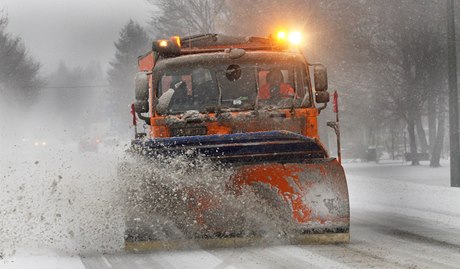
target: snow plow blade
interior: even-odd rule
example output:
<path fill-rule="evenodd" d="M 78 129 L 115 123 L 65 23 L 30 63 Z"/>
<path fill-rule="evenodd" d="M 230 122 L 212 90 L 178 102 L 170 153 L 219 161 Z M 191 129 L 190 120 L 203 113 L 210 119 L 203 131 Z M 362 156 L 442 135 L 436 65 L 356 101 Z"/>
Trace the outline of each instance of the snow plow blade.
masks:
<path fill-rule="evenodd" d="M 183 189 L 176 186 L 160 194 L 168 193 L 169 196 L 180 197 L 173 202 L 167 201 L 165 206 L 154 213 L 165 213 L 170 218 L 178 215 L 174 210 L 181 208 L 178 212 L 186 211 L 189 216 L 173 223 L 179 230 L 188 229 L 191 225 L 198 228 L 200 232 L 183 233 L 180 237 L 160 238 L 153 236 L 127 236 L 125 247 L 127 251 L 138 251 L 168 249 L 236 247 L 269 244 L 318 244 L 345 243 L 349 241 L 349 228 L 350 220 L 348 191 L 343 167 L 333 158 L 329 158 L 321 143 L 314 139 L 286 131 L 274 131 L 239 134 L 181 137 L 135 141 L 133 149 L 139 154 L 147 157 L 153 161 L 160 160 L 159 156 L 188 156 L 193 160 L 197 155 L 213 161 L 217 167 L 231 167 L 231 175 L 227 178 L 222 178 L 225 187 L 221 189 L 206 190 L 206 186 L 188 186 Z M 160 203 L 165 199 L 156 199 L 154 203 Z M 149 184 L 157 186 L 164 188 L 164 184 Z M 176 203 L 184 203 L 179 206 L 171 206 Z"/>
<path fill-rule="evenodd" d="M 153 157 L 160 155 L 167 155 L 171 156 L 184 154 L 192 156 L 201 155 L 225 163 L 279 162 L 305 161 L 316 159 L 326 158 L 327 154 L 323 147 L 319 144 L 318 140 L 290 132 L 284 131 L 273 131 L 269 132 L 263 132 L 217 135 L 182 137 L 151 139 L 144 141 L 139 140 L 134 142 L 134 146 L 141 154 Z"/>
<path fill-rule="evenodd" d="M 350 238 L 349 233 L 336 233 L 332 234 L 310 234 L 298 235 L 294 238 L 274 241 L 261 237 L 242 237 L 220 238 L 192 239 L 179 239 L 164 241 L 160 240 L 152 241 L 125 242 L 125 251 L 132 252 L 162 251 L 169 250 L 183 250 L 206 249 L 228 248 L 251 247 L 271 245 L 284 245 L 288 244 L 297 245 L 308 245 L 331 244 L 337 244 L 348 243 Z"/>

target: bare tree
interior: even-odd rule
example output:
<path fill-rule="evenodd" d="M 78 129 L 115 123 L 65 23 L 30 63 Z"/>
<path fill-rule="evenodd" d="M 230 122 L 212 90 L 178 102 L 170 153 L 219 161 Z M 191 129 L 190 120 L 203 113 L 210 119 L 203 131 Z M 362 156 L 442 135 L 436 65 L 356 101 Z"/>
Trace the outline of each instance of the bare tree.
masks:
<path fill-rule="evenodd" d="M 188 35 L 197 34 L 212 33 L 216 32 L 216 24 L 225 17 L 224 14 L 226 0 L 146 0 L 155 7 L 150 24 L 153 28 L 151 31 L 154 36 Z"/>
<path fill-rule="evenodd" d="M 391 1 L 380 4 L 376 4 L 370 7 L 370 22 L 367 26 L 373 29 L 362 36 L 369 41 L 368 45 L 370 60 L 377 73 L 373 75 L 376 88 L 376 105 L 389 122 L 401 119 L 407 123 L 407 131 L 409 135 L 410 155 L 414 165 L 418 164 L 418 157 L 417 136 L 421 146 L 422 152 L 428 152 L 428 144 L 422 122 L 422 116 L 426 115 L 426 104 L 431 94 L 438 95 L 438 90 L 441 86 L 443 65 L 439 59 L 443 59 L 443 34 L 438 30 L 439 23 L 436 19 L 436 9 L 440 6 L 428 1 L 415 2 L 411 0 Z"/>
<path fill-rule="evenodd" d="M 437 95 L 437 111 L 436 115 L 437 121 L 437 127 L 435 128 L 436 134 L 432 147 L 432 154 L 430 162 L 430 167 L 440 167 L 440 160 L 443 147 L 444 143 L 446 126 L 446 105 L 447 107 L 446 100 L 444 94 Z"/>

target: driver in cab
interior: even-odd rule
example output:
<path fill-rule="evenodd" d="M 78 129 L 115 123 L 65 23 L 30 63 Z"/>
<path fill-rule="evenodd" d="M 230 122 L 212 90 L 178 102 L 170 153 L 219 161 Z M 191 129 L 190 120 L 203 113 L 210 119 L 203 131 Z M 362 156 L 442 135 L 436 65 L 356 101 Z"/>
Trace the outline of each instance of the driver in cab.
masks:
<path fill-rule="evenodd" d="M 262 100 L 266 100 L 270 99 L 275 100 L 279 100 L 283 98 L 292 98 L 295 94 L 294 90 L 288 83 L 284 83 L 284 78 L 281 70 L 277 69 L 273 69 L 267 74 L 266 81 L 267 83 L 262 86 L 259 90 L 258 99 Z"/>

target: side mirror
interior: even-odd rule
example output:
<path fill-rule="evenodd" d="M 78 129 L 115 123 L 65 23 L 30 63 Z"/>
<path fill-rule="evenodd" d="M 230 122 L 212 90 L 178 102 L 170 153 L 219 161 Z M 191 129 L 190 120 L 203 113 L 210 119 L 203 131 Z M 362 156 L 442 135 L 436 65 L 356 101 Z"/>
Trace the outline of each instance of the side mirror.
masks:
<path fill-rule="evenodd" d="M 139 72 L 136 74 L 135 81 L 135 96 L 136 100 L 143 101 L 147 101 L 149 96 L 149 79 L 147 73 L 148 72 Z"/>
<path fill-rule="evenodd" d="M 326 67 L 320 64 L 316 64 L 318 65 L 314 65 L 314 77 L 315 91 L 318 92 L 328 91 L 328 86 L 327 71 Z"/>
<path fill-rule="evenodd" d="M 145 113 L 149 112 L 149 105 L 148 101 L 139 101 L 139 100 L 134 103 L 135 112 L 138 113 Z"/>
<path fill-rule="evenodd" d="M 328 103 L 330 100 L 330 96 L 329 92 L 325 91 L 317 91 L 315 94 L 315 99 L 316 103 Z"/>

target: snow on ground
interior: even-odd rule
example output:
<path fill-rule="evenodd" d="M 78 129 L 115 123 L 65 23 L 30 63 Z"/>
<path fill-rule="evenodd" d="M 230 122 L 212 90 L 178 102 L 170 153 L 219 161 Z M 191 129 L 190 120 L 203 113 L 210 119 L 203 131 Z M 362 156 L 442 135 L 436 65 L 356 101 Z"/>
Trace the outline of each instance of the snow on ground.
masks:
<path fill-rule="evenodd" d="M 8 258 L 4 258 L 2 262 L 0 259 L 0 268 L 5 269 L 47 269 L 83 269 L 85 268 L 79 256 L 74 256 L 60 255 L 53 252 L 44 253 L 43 251 L 34 251 L 33 255 L 29 250 L 23 253 L 16 253 L 14 257 Z"/>
<path fill-rule="evenodd" d="M 25 249 L 32 249 L 30 253 L 45 249 L 64 254 L 75 254 L 96 251 L 110 251 L 122 249 L 123 243 L 124 227 L 118 190 L 119 186 L 116 175 L 119 151 L 106 150 L 100 146 L 99 152 L 79 152 L 77 143 L 62 147 L 50 146 L 37 148 L 33 145 L 12 144 L 10 148 L 5 147 L 0 159 L 1 182 L 0 195 L 0 212 L 2 216 L 0 226 L 0 255 L 7 257 Z"/>
<path fill-rule="evenodd" d="M 0 268 L 195 268 L 408 268 L 455 268 L 460 262 L 458 248 L 460 241 L 460 189 L 449 188 L 449 167 L 446 161 L 441 168 L 429 168 L 426 164 L 416 167 L 400 163 L 345 163 L 349 187 L 352 223 L 350 244 L 334 246 L 271 246 L 251 248 L 168 252 L 137 254 L 120 253 L 100 254 L 106 248 L 88 240 L 93 240 L 115 246 L 118 242 L 110 242 L 110 238 L 120 239 L 116 224 L 103 236 L 97 228 L 117 220 L 104 217 L 104 210 L 95 210 L 107 204 L 107 192 L 100 191 L 114 183 L 108 178 L 112 162 L 103 161 L 102 155 L 88 153 L 72 161 L 60 162 L 72 168 L 44 173 L 55 179 L 62 174 L 62 182 L 70 179 L 84 182 L 82 191 L 85 199 L 71 209 L 82 212 L 62 214 L 68 221 L 71 216 L 84 217 L 78 223 L 66 226 L 62 223 L 50 231 L 39 221 L 42 214 L 50 216 L 48 210 L 54 213 L 59 209 L 42 207 L 60 201 L 59 197 L 48 200 L 35 200 L 27 195 L 14 203 L 23 206 L 35 203 L 41 209 L 39 214 L 34 211 L 15 215 L 7 205 L 0 206 L 3 215 L 6 208 L 10 216 L 20 217 L 15 220 L 3 220 L 2 227 L 25 233 L 25 239 L 32 239 L 31 249 L 27 249 L 28 240 L 18 240 L 22 237 L 15 235 L 17 251 L 0 259 Z M 53 241 L 39 244 L 35 241 L 45 238 L 52 232 L 61 233 L 70 229 L 76 232 L 75 240 L 61 238 L 53 248 Z M 23 160 L 29 178 L 43 181 L 46 177 L 32 177 L 38 171 L 33 159 Z M 79 257 L 69 254 L 69 244 L 80 251 L 86 246 L 95 253 Z M 38 162 L 44 167 L 53 163 L 60 164 L 59 159 L 50 158 Z M 53 188 L 53 181 L 44 181 L 47 187 L 40 191 L 49 195 Z M 17 187 L 24 194 L 34 193 L 29 189 L 21 190 L 21 181 L 15 185 L 11 179 L 9 187 Z M 2 167 L 9 169 L 8 177 L 16 174 L 14 165 L 2 163 Z M 105 182 L 88 189 L 88 182 Z M 65 184 L 59 183 L 61 193 L 65 194 Z M 11 234 L 2 234 L 3 238 L 11 239 Z M 8 198 L 19 199 L 9 193 Z M 23 225 L 31 220 L 33 225 Z M 27 234 L 29 227 L 34 232 Z M 38 183 L 31 187 L 40 188 Z M 37 245 L 43 248 L 36 250 Z"/>
<path fill-rule="evenodd" d="M 375 211 L 381 211 L 397 213 L 405 215 L 433 220 L 449 225 L 460 227 L 460 189 L 448 187 L 450 183 L 450 168 L 446 160 L 441 168 L 432 168 L 425 164 L 418 166 L 411 166 L 406 164 L 396 163 L 377 164 L 373 163 L 363 164 L 345 164 L 345 170 L 348 175 L 348 182 L 350 197 L 352 218 L 354 209 L 365 209 Z"/>
<path fill-rule="evenodd" d="M 356 176 L 361 176 L 373 178 L 388 179 L 411 182 L 420 184 L 441 186 L 448 187 L 450 186 L 450 165 L 448 160 L 441 160 L 441 167 L 437 168 L 433 168 L 429 167 L 429 162 L 422 161 L 420 166 L 412 166 L 408 163 L 402 161 L 384 160 L 377 164 L 373 162 L 365 163 L 352 162 L 348 160 L 344 160 L 344 166 L 347 173 Z"/>

